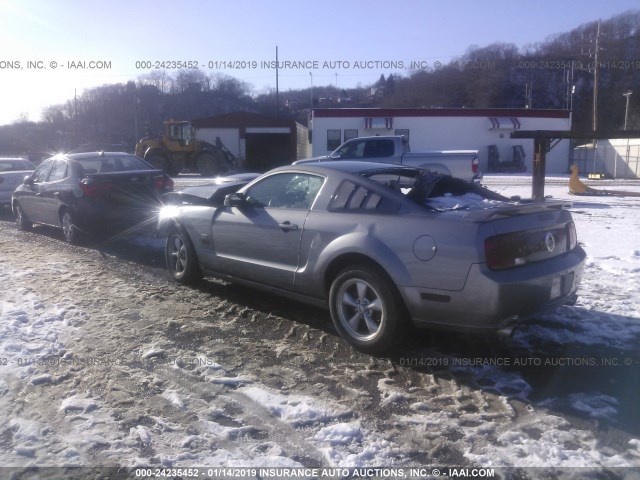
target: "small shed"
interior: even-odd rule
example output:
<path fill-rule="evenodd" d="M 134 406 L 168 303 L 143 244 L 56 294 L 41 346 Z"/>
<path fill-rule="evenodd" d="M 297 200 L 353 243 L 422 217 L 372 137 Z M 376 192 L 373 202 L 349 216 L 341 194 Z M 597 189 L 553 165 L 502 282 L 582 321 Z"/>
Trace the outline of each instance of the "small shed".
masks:
<path fill-rule="evenodd" d="M 263 172 L 280 165 L 285 165 L 309 156 L 308 128 L 292 120 L 274 117 L 251 112 L 234 112 L 215 116 L 193 120 L 193 124 L 197 130 L 197 138 L 216 144 L 216 137 L 235 155 L 240 159 L 240 167 L 253 171 Z"/>

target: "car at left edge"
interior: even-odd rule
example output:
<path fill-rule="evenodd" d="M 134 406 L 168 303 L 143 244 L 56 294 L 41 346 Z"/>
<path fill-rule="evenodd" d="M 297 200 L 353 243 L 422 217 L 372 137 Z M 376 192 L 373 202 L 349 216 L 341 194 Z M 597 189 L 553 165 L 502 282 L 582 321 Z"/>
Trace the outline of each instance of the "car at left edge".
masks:
<path fill-rule="evenodd" d="M 22 183 L 25 177 L 32 173 L 35 167 L 30 161 L 22 158 L 0 157 L 0 206 L 7 206 L 11 204 L 11 196 L 16 187 Z"/>
<path fill-rule="evenodd" d="M 161 196 L 173 189 L 173 180 L 161 171 L 156 169 L 137 156 L 121 152 L 89 152 L 73 154 L 58 154 L 44 161 L 23 182 L 13 193 L 11 203 L 18 227 L 24 230 L 29 229 L 36 223 L 61 228 L 66 242 L 76 243 L 83 234 L 97 233 L 120 234 L 155 224 L 161 205 Z"/>

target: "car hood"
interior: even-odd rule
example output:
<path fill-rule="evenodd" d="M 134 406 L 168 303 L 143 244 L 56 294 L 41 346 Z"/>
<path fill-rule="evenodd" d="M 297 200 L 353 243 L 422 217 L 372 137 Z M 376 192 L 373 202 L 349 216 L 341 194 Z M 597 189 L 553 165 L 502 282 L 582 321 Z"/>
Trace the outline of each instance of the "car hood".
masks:
<path fill-rule="evenodd" d="M 218 184 L 212 184 L 199 186 L 187 187 L 179 191 L 166 193 L 162 197 L 163 204 L 180 206 L 183 205 L 196 205 L 219 206 L 223 205 L 225 196 L 229 194 L 237 192 L 241 188 L 249 183 L 248 181 L 237 181 L 235 182 L 229 182 Z"/>

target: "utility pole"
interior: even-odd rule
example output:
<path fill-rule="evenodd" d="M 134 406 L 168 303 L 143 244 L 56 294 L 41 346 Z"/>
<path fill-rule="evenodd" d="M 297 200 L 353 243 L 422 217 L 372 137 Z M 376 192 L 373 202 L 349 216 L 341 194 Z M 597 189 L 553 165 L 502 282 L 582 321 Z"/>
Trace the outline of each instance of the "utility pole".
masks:
<path fill-rule="evenodd" d="M 574 78 L 574 66 L 572 61 L 570 68 L 565 70 L 565 80 L 567 85 L 566 92 L 565 108 L 572 111 L 572 97 L 575 91 Z"/>
<path fill-rule="evenodd" d="M 74 89 L 74 110 L 73 133 L 73 140 L 74 144 L 72 148 L 76 148 L 78 146 L 79 140 L 78 112 L 78 108 L 77 89 Z"/>
<path fill-rule="evenodd" d="M 276 45 L 276 116 L 280 115 L 279 114 L 279 75 L 278 54 L 278 48 Z"/>
<path fill-rule="evenodd" d="M 598 20 L 597 30 L 595 42 L 594 65 L 594 79 L 593 102 L 593 132 L 597 131 L 597 107 L 598 85 L 599 59 L 599 48 L 600 26 L 600 20 Z"/>
<path fill-rule="evenodd" d="M 633 91 L 629 90 L 622 95 L 626 97 L 625 117 L 624 122 L 624 129 L 626 132 L 627 128 L 628 117 L 629 103 L 629 97 L 631 96 L 632 92 Z"/>

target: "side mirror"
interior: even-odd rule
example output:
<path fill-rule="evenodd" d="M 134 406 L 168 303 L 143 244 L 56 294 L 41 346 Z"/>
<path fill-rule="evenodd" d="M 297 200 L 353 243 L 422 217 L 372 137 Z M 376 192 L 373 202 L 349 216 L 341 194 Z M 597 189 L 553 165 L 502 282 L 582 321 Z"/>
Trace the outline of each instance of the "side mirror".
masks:
<path fill-rule="evenodd" d="M 338 160 L 342 158 L 342 155 L 339 153 L 333 153 L 335 154 L 331 154 L 329 158 L 334 160 Z"/>
<path fill-rule="evenodd" d="M 246 197 L 241 193 L 233 193 L 225 196 L 224 201 L 224 207 L 239 207 L 243 206 L 246 202 Z"/>
<path fill-rule="evenodd" d="M 25 176 L 24 180 L 23 178 L 23 183 L 24 185 L 28 185 L 32 186 L 34 183 L 34 181 L 31 175 L 27 175 L 29 176 Z"/>

